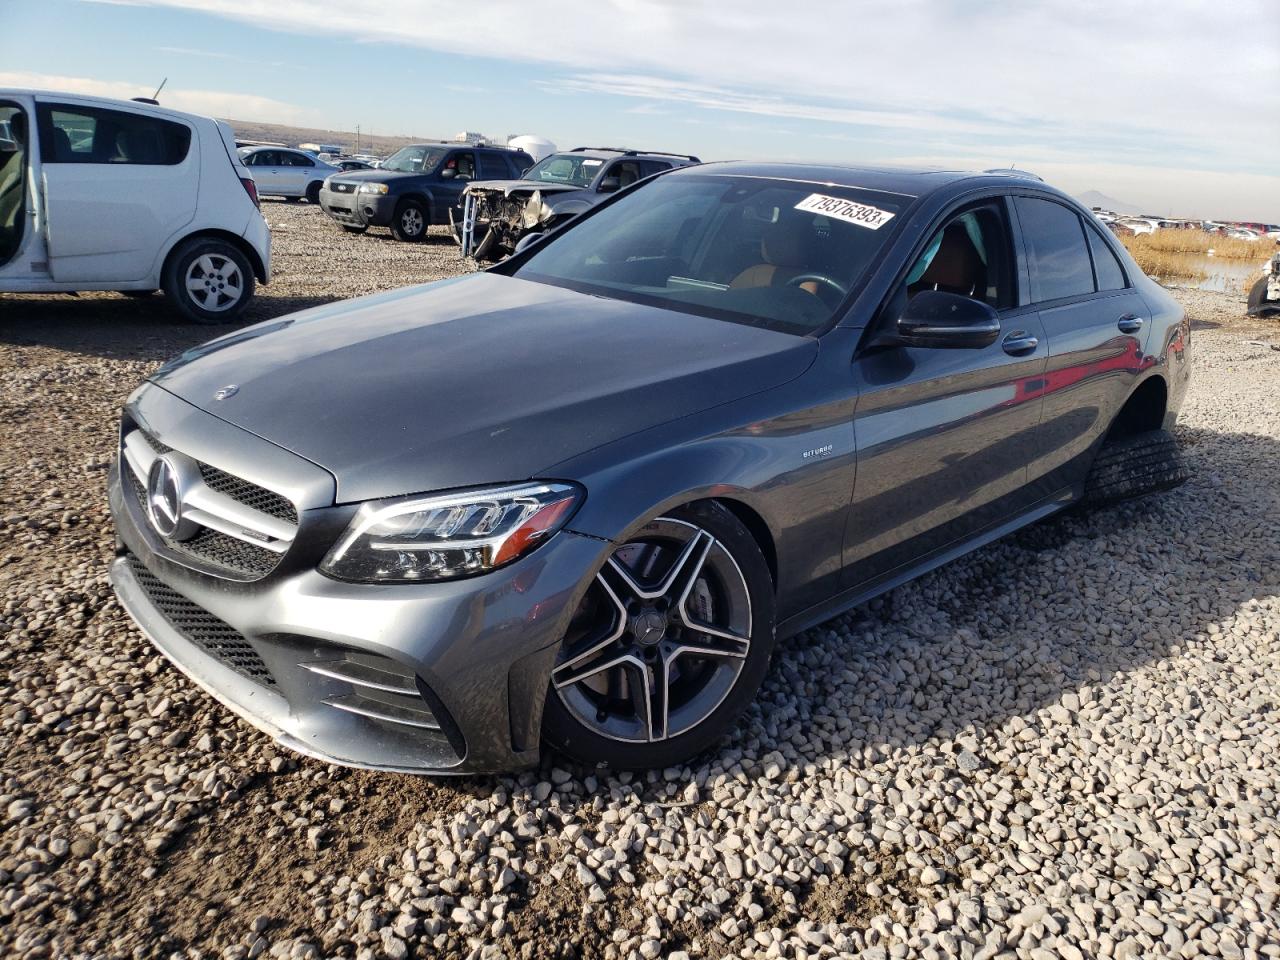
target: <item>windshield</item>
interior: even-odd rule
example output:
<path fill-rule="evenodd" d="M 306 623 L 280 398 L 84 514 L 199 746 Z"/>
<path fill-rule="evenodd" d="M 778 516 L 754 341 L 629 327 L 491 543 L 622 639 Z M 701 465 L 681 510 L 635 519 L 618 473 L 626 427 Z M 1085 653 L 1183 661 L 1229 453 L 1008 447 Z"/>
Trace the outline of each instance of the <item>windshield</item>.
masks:
<path fill-rule="evenodd" d="M 565 231 L 513 271 L 515 276 L 609 297 L 765 326 L 808 335 L 825 327 L 847 295 L 857 287 L 868 267 L 893 231 L 894 219 L 914 198 L 865 190 L 763 178 L 691 174 L 661 177 L 625 195 Z"/>
<path fill-rule="evenodd" d="M 604 164 L 605 160 L 574 154 L 553 154 L 538 162 L 524 175 L 523 179 L 583 187 L 589 186 Z"/>
<path fill-rule="evenodd" d="M 397 172 L 422 173 L 430 173 L 446 154 L 447 149 L 416 146 L 409 146 L 401 149 L 395 153 L 382 164 L 381 169 Z"/>

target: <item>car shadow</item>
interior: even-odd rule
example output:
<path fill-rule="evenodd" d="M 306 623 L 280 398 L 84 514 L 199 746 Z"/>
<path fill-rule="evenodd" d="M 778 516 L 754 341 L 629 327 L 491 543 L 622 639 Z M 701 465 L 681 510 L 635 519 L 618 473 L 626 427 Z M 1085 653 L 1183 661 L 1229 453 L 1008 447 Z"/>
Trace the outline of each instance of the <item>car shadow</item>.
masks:
<path fill-rule="evenodd" d="M 339 300 L 341 296 L 284 297 L 257 295 L 236 323 L 221 325 L 200 325 L 189 323 L 160 294 L 136 298 L 110 292 L 77 296 L 66 294 L 42 295 L 0 294 L 0 345 L 47 347 L 72 353 L 109 359 L 162 361 L 188 348 L 264 320 Z"/>

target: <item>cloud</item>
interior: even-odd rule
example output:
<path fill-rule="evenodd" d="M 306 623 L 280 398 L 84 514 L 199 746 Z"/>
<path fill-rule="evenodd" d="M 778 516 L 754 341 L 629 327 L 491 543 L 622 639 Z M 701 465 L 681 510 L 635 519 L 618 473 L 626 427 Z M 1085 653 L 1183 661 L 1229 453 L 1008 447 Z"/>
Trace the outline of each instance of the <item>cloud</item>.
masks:
<path fill-rule="evenodd" d="M 160 96 L 162 105 L 187 112 L 221 118 L 290 124 L 305 124 L 318 120 L 317 111 L 259 95 L 184 88 L 166 85 Z M 0 71 L 0 87 L 43 89 L 122 99 L 153 96 L 155 87 L 128 81 L 108 80 L 30 72 Z"/>
<path fill-rule="evenodd" d="M 1274 154 L 1280 146 L 1280 125 L 1259 122 L 1280 113 L 1280 63 L 1274 55 L 1274 31 L 1241 26 L 1270 23 L 1275 11 L 1266 0 L 1239 0 L 1225 17 L 1223 8 L 1190 0 L 1121 4 L 1097 0 L 1062 0 L 990 5 L 933 0 L 904 0 L 900 3 L 749 0 L 597 0 L 589 4 L 543 3 L 533 15 L 526 0 L 492 0 L 484 4 L 425 5 L 416 0 L 275 0 L 270 4 L 246 4 L 239 0 L 134 0 L 155 5 L 193 10 L 281 30 L 415 45 L 467 55 L 568 67 L 572 87 L 631 96 L 654 95 L 715 109 L 799 117 L 837 124 L 863 124 L 911 130 L 929 121 L 935 129 L 980 136 L 1011 129 L 1047 130 L 1058 137 L 1085 141 L 1100 128 L 1110 141 L 1160 138 L 1199 149 L 1227 166 Z M 640 80 L 650 93 L 632 92 Z"/>

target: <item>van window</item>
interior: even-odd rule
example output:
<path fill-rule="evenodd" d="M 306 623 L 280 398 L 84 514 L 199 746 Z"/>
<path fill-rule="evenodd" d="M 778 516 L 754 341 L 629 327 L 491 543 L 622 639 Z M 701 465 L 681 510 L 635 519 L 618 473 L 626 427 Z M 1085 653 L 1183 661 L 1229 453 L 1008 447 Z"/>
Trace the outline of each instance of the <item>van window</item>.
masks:
<path fill-rule="evenodd" d="M 1019 196 L 1014 199 L 1030 263 L 1033 300 L 1039 302 L 1091 294 L 1095 289 L 1091 260 L 1080 218 L 1074 211 L 1064 205 L 1045 199 Z"/>
<path fill-rule="evenodd" d="M 479 180 L 495 180 L 508 178 L 509 174 L 501 156 L 496 154 L 481 151 L 476 154 L 479 166 Z"/>
<path fill-rule="evenodd" d="M 155 117 L 99 108 L 43 103 L 37 107 L 41 138 L 41 158 L 44 163 L 79 163 L 145 165 L 177 165 L 186 158 L 191 142 L 191 129 L 184 124 Z"/>

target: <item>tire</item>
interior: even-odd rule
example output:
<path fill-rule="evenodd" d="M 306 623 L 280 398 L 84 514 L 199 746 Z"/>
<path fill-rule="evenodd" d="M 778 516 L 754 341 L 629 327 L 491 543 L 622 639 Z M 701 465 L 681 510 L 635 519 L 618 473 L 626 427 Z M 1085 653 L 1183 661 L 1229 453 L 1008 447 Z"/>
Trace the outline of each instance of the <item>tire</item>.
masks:
<path fill-rule="evenodd" d="M 354 234 L 362 234 L 368 231 L 368 226 L 341 224 L 342 230 L 347 233 Z"/>
<path fill-rule="evenodd" d="M 426 236 L 430 220 L 428 212 L 419 200 L 407 199 L 400 202 L 397 206 L 390 225 L 391 232 L 397 240 L 408 242 L 419 242 Z"/>
<path fill-rule="evenodd" d="M 306 189 L 305 196 L 308 203 L 315 205 L 319 205 L 319 196 L 322 185 L 318 180 L 309 184 Z"/>
<path fill-rule="evenodd" d="M 1269 277 L 1263 276 L 1251 287 L 1247 301 L 1247 316 L 1262 316 L 1280 312 L 1280 301 L 1267 301 L 1266 296 Z"/>
<path fill-rule="evenodd" d="M 651 769 L 683 764 L 721 739 L 753 700 L 767 672 L 774 644 L 775 595 L 768 565 L 753 537 L 736 517 L 720 504 L 704 502 L 680 508 L 647 523 L 614 552 L 593 580 L 575 614 L 553 670 L 543 717 L 542 737 L 545 745 L 581 764 L 619 769 Z M 649 593 L 646 599 L 633 592 L 637 586 Z M 657 686 L 665 676 L 671 684 Z M 667 587 L 660 597 L 652 591 Z"/>
<path fill-rule="evenodd" d="M 1088 506 L 1102 506 L 1179 486 L 1188 479 L 1189 474 L 1179 452 L 1176 439 L 1164 429 L 1145 432 L 1105 443 L 1097 455 L 1086 482 L 1083 502 Z"/>
<path fill-rule="evenodd" d="M 197 324 L 220 324 L 234 322 L 253 298 L 255 287 L 254 275 L 248 259 L 240 249 L 226 241 L 214 238 L 198 237 L 183 242 L 171 255 L 165 266 L 162 278 L 163 290 L 170 301 L 185 318 Z"/>

